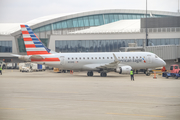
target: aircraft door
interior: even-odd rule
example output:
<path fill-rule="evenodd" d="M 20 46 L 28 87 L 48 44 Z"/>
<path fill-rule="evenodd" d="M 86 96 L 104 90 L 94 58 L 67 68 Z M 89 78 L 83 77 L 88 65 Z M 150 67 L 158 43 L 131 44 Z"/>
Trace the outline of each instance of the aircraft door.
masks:
<path fill-rule="evenodd" d="M 152 56 L 151 55 L 147 55 L 147 63 L 152 63 Z"/>
<path fill-rule="evenodd" d="M 60 65 L 64 65 L 64 56 L 60 56 Z"/>

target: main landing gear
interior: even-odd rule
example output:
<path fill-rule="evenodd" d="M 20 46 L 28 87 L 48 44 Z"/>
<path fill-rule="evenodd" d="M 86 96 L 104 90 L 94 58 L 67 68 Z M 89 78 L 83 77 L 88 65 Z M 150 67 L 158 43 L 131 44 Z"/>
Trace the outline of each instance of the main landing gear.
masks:
<path fill-rule="evenodd" d="M 93 72 L 92 71 L 88 71 L 87 74 L 87 76 L 93 76 Z"/>
<path fill-rule="evenodd" d="M 102 77 L 106 77 L 107 75 L 107 73 L 105 72 L 101 72 L 100 75 Z"/>

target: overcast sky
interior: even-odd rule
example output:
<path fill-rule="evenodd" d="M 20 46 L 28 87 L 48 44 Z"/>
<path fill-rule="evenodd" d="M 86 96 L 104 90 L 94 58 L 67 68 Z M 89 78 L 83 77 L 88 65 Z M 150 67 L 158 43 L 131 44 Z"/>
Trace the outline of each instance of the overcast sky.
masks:
<path fill-rule="evenodd" d="M 36 18 L 54 14 L 69 13 L 77 12 L 88 11 L 103 9 L 134 9 L 145 10 L 146 8 L 146 0 L 0 0 L 0 23 L 21 23 L 29 21 Z M 178 8 L 178 0 L 148 0 L 148 10 L 155 10 L 164 11 L 177 12 Z"/>

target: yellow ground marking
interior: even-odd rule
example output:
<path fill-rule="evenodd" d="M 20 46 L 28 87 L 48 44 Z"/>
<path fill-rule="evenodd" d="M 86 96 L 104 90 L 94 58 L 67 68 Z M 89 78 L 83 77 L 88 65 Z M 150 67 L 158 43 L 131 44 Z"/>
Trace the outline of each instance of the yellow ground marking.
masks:
<path fill-rule="evenodd" d="M 9 110 L 26 110 L 23 108 L 0 108 L 0 109 Z"/>
<path fill-rule="evenodd" d="M 138 116 L 151 117 L 166 117 L 164 116 L 155 115 L 151 115 L 137 114 L 132 114 L 118 113 L 105 113 L 107 114 L 116 115 L 120 115 L 133 116 Z"/>
<path fill-rule="evenodd" d="M 152 97 L 160 97 L 173 98 L 179 98 L 179 96 L 169 96 L 157 95 L 139 95 L 139 96 Z"/>

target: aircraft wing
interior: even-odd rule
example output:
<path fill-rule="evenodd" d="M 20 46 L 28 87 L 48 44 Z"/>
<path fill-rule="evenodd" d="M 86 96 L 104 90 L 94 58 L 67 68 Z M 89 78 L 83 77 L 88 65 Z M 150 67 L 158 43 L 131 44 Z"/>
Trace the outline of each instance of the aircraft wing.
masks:
<path fill-rule="evenodd" d="M 120 62 L 117 58 L 113 52 L 114 60 L 115 61 L 107 64 L 101 65 L 95 68 L 100 69 L 116 69 L 116 68 L 121 66 L 125 66 L 125 64 L 120 64 Z"/>
<path fill-rule="evenodd" d="M 115 55 L 116 54 L 113 54 L 114 58 L 114 62 L 102 64 L 89 64 L 84 66 L 84 68 L 87 68 L 90 69 L 88 68 L 92 69 L 96 68 L 97 69 L 101 69 L 110 71 L 116 69 L 117 67 L 126 66 L 128 66 L 124 64 L 120 64 L 120 62 Z"/>

